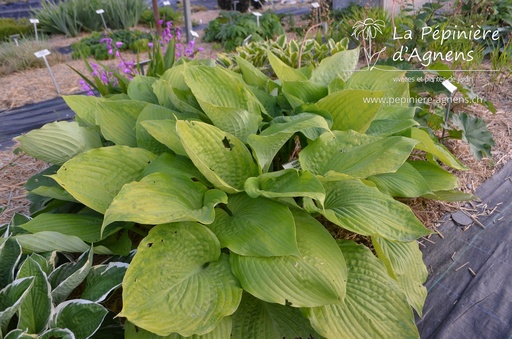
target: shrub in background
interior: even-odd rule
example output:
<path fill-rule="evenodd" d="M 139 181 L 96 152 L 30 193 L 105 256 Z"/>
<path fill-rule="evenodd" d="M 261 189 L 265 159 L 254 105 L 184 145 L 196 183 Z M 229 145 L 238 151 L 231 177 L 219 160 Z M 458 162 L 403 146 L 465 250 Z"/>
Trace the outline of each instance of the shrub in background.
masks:
<path fill-rule="evenodd" d="M 183 20 L 181 12 L 175 11 L 170 7 L 166 6 L 166 7 L 159 8 L 160 19 L 166 21 L 171 21 L 176 24 L 182 24 Z M 147 9 L 142 12 L 139 22 L 141 24 L 149 26 L 155 26 L 154 18 L 154 14 L 152 9 Z"/>
<path fill-rule="evenodd" d="M 24 37 L 34 34 L 32 24 L 30 24 L 29 20 L 24 18 L 19 19 L 7 18 L 0 18 L 0 41 L 9 41 L 11 35 L 19 34 Z"/>
<path fill-rule="evenodd" d="M 39 25 L 43 31 L 52 34 L 64 34 L 68 36 L 75 36 L 82 31 L 95 31 L 103 28 L 103 24 L 100 16 L 95 12 L 99 7 L 105 10 L 104 17 L 108 28 L 113 29 L 127 29 L 136 25 L 138 22 L 142 13 L 145 8 L 145 4 L 143 0 L 75 0 L 56 2 L 49 0 L 41 2 L 42 8 L 34 11 L 36 17 L 41 21 Z"/>
<path fill-rule="evenodd" d="M 233 0 L 217 0 L 218 6 L 219 8 L 223 10 L 232 11 L 235 9 L 234 5 Z M 247 12 L 250 6 L 251 2 L 250 0 L 239 0 L 237 4 L 236 3 L 236 11 L 243 13 Z"/>
<path fill-rule="evenodd" d="M 250 41 L 260 41 L 274 38 L 276 35 L 283 34 L 284 30 L 277 15 L 269 12 L 264 13 L 260 18 L 260 27 L 257 26 L 256 17 L 251 14 L 241 14 L 237 12 L 232 12 L 223 11 L 215 20 L 211 21 L 205 30 L 205 34 L 203 38 L 203 42 L 218 42 L 222 45 L 224 49 L 230 51 L 241 45 L 246 38 L 251 35 Z"/>
<path fill-rule="evenodd" d="M 37 42 L 31 39 L 20 39 L 17 47 L 14 42 L 0 43 L 0 76 L 35 67 L 44 67 L 44 60 L 35 57 L 34 53 L 43 49 L 50 49 L 50 45 L 44 41 Z M 52 53 L 48 58 L 49 62 L 60 61 L 63 59 L 62 55 L 58 53 Z"/>

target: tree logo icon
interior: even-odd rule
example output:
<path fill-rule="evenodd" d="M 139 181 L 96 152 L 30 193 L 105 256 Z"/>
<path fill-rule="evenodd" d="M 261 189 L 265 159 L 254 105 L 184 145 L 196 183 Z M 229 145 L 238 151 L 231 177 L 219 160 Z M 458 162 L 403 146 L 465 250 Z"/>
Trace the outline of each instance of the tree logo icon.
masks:
<path fill-rule="evenodd" d="M 378 33 L 383 34 L 382 30 L 385 26 L 384 20 L 375 20 L 371 18 L 368 18 L 363 21 L 357 21 L 353 26 L 353 31 L 352 36 L 361 39 L 366 61 L 369 68 L 371 71 L 375 66 L 376 62 L 378 61 L 381 54 L 387 47 L 382 48 L 380 51 L 373 53 L 372 48 L 373 38 L 374 40 Z"/>

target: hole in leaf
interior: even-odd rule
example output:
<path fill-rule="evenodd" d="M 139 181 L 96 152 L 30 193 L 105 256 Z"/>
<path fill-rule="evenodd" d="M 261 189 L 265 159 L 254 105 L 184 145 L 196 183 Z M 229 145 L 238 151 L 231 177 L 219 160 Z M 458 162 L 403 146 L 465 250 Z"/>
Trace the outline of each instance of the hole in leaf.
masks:
<path fill-rule="evenodd" d="M 147 246 L 149 248 L 151 248 L 153 245 L 153 243 L 148 243 Z"/>

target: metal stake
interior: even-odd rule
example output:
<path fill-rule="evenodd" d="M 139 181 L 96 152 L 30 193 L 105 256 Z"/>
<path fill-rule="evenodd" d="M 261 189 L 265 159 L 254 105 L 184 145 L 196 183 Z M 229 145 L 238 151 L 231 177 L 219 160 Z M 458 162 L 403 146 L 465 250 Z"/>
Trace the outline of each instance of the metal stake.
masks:
<path fill-rule="evenodd" d="M 46 58 L 46 56 L 50 54 L 50 53 L 46 48 L 45 50 L 39 51 L 34 53 L 34 54 L 37 58 L 41 58 L 42 57 L 45 63 L 50 75 L 54 85 L 58 94 L 60 94 L 60 90 L 58 86 L 52 71 L 48 62 Z"/>
<path fill-rule="evenodd" d="M 100 14 L 105 30 L 105 31 L 109 31 L 108 30 L 103 14 L 105 11 L 103 9 L 99 9 L 95 11 L 97 12 L 95 13 Z"/>

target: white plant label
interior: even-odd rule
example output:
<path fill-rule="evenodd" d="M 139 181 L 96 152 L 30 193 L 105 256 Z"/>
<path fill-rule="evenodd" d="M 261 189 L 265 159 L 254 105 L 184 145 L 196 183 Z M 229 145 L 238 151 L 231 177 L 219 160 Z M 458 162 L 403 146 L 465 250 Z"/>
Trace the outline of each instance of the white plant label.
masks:
<path fill-rule="evenodd" d="M 311 6 L 316 9 L 317 8 L 321 7 L 320 6 L 318 2 L 315 2 L 311 3 Z"/>
<path fill-rule="evenodd" d="M 442 84 L 443 86 L 451 92 L 449 93 L 454 93 L 457 89 L 457 87 L 448 80 L 446 80 L 442 82 Z"/>
<path fill-rule="evenodd" d="M 261 13 L 257 12 L 252 12 L 252 14 L 258 17 L 261 17 L 263 15 Z"/>
<path fill-rule="evenodd" d="M 97 12 L 95 13 L 99 14 L 103 14 L 105 11 L 103 9 L 99 9 L 95 11 Z"/>
<path fill-rule="evenodd" d="M 30 23 L 36 24 L 40 22 L 39 21 L 38 19 L 29 19 Z"/>
<path fill-rule="evenodd" d="M 34 53 L 34 55 L 38 58 L 40 58 L 51 54 L 49 50 L 45 49 L 46 50 L 42 50 Z"/>
<path fill-rule="evenodd" d="M 169 6 L 172 4 L 168 1 L 163 1 L 163 5 L 165 6 Z"/>

